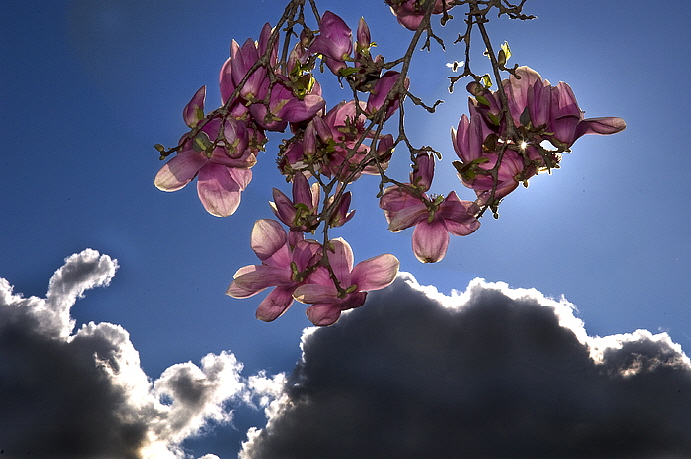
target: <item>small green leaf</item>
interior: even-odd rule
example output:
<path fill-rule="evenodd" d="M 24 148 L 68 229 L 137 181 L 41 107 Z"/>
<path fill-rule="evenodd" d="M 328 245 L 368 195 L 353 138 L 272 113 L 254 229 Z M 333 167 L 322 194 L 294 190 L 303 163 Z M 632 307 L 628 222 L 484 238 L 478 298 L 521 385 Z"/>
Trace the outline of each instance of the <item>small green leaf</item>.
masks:
<path fill-rule="evenodd" d="M 490 101 L 489 103 L 488 99 L 483 96 L 478 95 L 474 97 L 476 98 L 476 99 L 479 103 L 489 107 L 490 105 Z"/>
<path fill-rule="evenodd" d="M 486 75 L 481 78 L 481 83 L 484 87 L 484 88 L 488 89 L 492 87 L 492 81 L 489 75 Z"/>

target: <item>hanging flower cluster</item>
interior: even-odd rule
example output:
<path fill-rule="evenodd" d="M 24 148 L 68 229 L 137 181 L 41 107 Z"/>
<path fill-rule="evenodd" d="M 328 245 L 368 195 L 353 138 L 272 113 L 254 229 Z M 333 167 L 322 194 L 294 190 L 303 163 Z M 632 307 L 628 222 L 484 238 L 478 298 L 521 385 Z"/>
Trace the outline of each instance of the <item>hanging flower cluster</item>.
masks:
<path fill-rule="evenodd" d="M 270 322 L 284 313 L 296 300 L 307 305 L 307 316 L 314 325 L 332 325 L 343 311 L 364 305 L 368 291 L 383 289 L 394 280 L 400 263 L 393 255 L 383 254 L 355 264 L 351 246 L 342 238 L 328 235 L 352 219 L 350 184 L 367 174 L 380 177 L 380 204 L 391 232 L 412 228 L 412 251 L 420 262 L 437 262 L 444 258 L 452 235 L 469 235 L 480 227 L 479 219 L 488 207 L 495 213 L 500 200 L 541 171 L 559 167 L 561 156 L 584 134 L 612 134 L 626 128 L 620 117 L 585 119 L 568 84 L 561 82 L 554 87 L 528 67 L 505 68 L 509 53 L 506 45 L 495 58 L 484 28 L 487 13 L 494 8 L 514 19 L 531 19 L 522 13 L 522 3 L 497 2 L 480 9 L 476 0 L 385 0 L 401 25 L 416 32 L 404 57 L 389 62 L 370 53 L 375 45 L 365 19 L 360 19 L 355 34 L 342 18 L 330 11 L 317 15 L 314 0 L 289 0 L 283 16 L 275 28 L 266 23 L 256 41 L 248 39 L 241 45 L 232 40 L 229 59 L 222 65 L 219 81 L 222 106 L 206 114 L 205 109 L 206 86 L 199 89 L 183 110 L 183 120 L 190 129 L 171 150 L 157 145 L 162 160 L 174 154 L 155 176 L 154 185 L 164 191 L 177 191 L 196 178 L 200 201 L 208 213 L 222 218 L 235 213 L 270 132 L 290 132 L 279 145 L 278 170 L 292 185 L 292 197 L 274 187 L 271 208 L 277 220 L 259 219 L 252 229 L 250 244 L 261 263 L 238 269 L 226 293 L 235 298 L 246 298 L 273 287 L 257 309 L 257 318 Z M 500 70 L 511 74 L 493 92 L 489 76 L 478 77 L 466 66 L 463 76 L 470 76 L 469 116 L 462 115 L 457 129 L 452 129 L 452 145 L 460 160 L 453 162 L 462 184 L 476 192 L 473 201 L 463 201 L 452 191 L 445 196 L 428 193 L 434 177 L 436 151 L 430 147 L 414 148 L 405 133 L 403 103 L 407 99 L 433 113 L 438 101 L 431 107 L 409 92 L 408 66 L 422 34 L 427 32 L 427 49 L 431 38 L 443 43 L 433 32 L 430 17 L 440 14 L 442 25 L 452 19 L 449 9 L 468 3 L 466 36 L 462 36 L 468 54 L 472 27 L 479 27 L 498 81 Z M 327 107 L 317 75 L 328 71 L 351 88 L 352 97 Z M 396 145 L 406 145 L 413 166 L 405 183 L 385 175 Z M 318 28 L 312 31 L 305 19 L 306 1 L 314 12 Z M 384 131 L 386 121 L 398 120 L 397 136 Z M 313 238 L 317 230 L 324 234 L 320 241 Z"/>

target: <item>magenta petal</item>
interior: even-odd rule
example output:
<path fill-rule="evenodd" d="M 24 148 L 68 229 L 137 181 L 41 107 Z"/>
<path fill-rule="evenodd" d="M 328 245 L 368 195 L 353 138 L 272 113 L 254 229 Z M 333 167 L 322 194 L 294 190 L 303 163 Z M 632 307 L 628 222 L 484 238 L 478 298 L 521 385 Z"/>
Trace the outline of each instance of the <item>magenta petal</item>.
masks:
<path fill-rule="evenodd" d="M 395 279 L 399 266 L 399 262 L 397 258 L 390 254 L 383 254 L 358 263 L 352 271 L 351 282 L 357 285 L 359 291 L 368 291 L 381 289 L 389 285 Z"/>
<path fill-rule="evenodd" d="M 287 238 L 286 232 L 281 225 L 277 221 L 269 219 L 256 220 L 251 233 L 251 247 L 259 259 L 263 261 L 270 257 L 286 244 Z"/>
<path fill-rule="evenodd" d="M 240 188 L 231 175 L 228 167 L 219 164 L 209 163 L 199 171 L 197 187 L 199 198 L 207 212 L 215 216 L 224 217 L 232 215 L 238 208 L 240 201 Z"/>
<path fill-rule="evenodd" d="M 203 154 L 191 150 L 180 152 L 166 163 L 157 173 L 154 180 L 154 184 L 159 190 L 171 192 L 182 188 L 194 178 L 201 168 L 207 164 L 208 160 Z"/>
<path fill-rule="evenodd" d="M 299 122 L 310 119 L 312 117 L 325 106 L 325 101 L 321 96 L 309 94 L 305 96 L 303 100 L 300 100 L 296 97 L 291 97 L 276 115 L 280 119 L 291 122 Z"/>
<path fill-rule="evenodd" d="M 206 93 L 206 86 L 204 85 L 197 91 L 190 101 L 185 107 L 183 111 L 183 118 L 185 122 L 189 127 L 194 128 L 200 120 L 204 118 L 204 104 Z"/>
<path fill-rule="evenodd" d="M 337 321 L 341 314 L 341 309 L 338 305 L 332 304 L 318 304 L 309 306 L 306 311 L 309 320 L 316 326 L 326 326 L 331 325 Z"/>
<path fill-rule="evenodd" d="M 447 250 L 450 237 L 445 225 L 441 219 L 434 219 L 430 225 L 425 221 L 419 223 L 413 232 L 412 239 L 413 252 L 418 260 L 424 263 L 434 263 L 439 261 L 444 258 Z"/>
<path fill-rule="evenodd" d="M 263 321 L 269 322 L 274 320 L 284 313 L 293 302 L 292 293 L 293 288 L 280 287 L 280 286 L 273 289 L 260 304 L 256 312 L 256 318 Z"/>
<path fill-rule="evenodd" d="M 300 203 L 304 204 L 308 206 L 312 206 L 313 202 L 312 188 L 310 186 L 307 178 L 303 172 L 299 172 L 294 175 L 292 189 L 293 197 L 296 204 Z"/>
<path fill-rule="evenodd" d="M 291 200 L 286 195 L 276 188 L 273 188 L 273 203 L 270 203 L 275 214 L 285 225 L 292 227 L 296 216 L 296 210 Z"/>

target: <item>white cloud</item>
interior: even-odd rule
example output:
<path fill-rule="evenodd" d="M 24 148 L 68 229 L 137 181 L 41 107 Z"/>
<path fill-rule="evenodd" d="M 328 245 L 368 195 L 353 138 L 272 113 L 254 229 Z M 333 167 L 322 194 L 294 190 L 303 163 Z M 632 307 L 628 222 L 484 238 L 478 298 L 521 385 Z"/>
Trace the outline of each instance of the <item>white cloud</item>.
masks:
<path fill-rule="evenodd" d="M 232 354 L 208 355 L 202 359 L 200 368 L 190 362 L 171 366 L 153 383 L 141 368 L 139 356 L 124 327 L 108 323 L 89 323 L 73 333 L 74 323 L 68 311 L 87 289 L 108 285 L 118 266 L 116 260 L 89 249 L 69 257 L 51 279 L 45 299 L 15 295 L 9 281 L 0 278 L 0 426 L 0 449 L 4 457 L 25 457 L 60 459 L 139 458 L 172 459 L 188 457 L 180 446 L 183 440 L 199 433 L 208 421 L 227 422 L 232 414 L 224 406 L 232 399 L 247 399 L 245 384 L 239 375 L 242 366 Z M 209 453 L 203 459 L 218 459 Z"/>
<path fill-rule="evenodd" d="M 251 429 L 240 457 L 258 459 L 268 458 L 471 457 L 551 458 L 613 457 L 618 458 L 691 458 L 691 364 L 680 348 L 663 333 L 654 335 L 642 329 L 630 334 L 598 338 L 589 337 L 569 302 L 546 298 L 536 290 L 511 289 L 505 284 L 474 280 L 463 293 L 444 297 L 433 288 L 419 286 L 412 276 L 402 273 L 390 288 L 370 294 L 367 304 L 344 315 L 335 326 L 307 331 L 302 338 L 303 358 L 286 384 L 267 407 L 268 423 L 264 430 Z"/>

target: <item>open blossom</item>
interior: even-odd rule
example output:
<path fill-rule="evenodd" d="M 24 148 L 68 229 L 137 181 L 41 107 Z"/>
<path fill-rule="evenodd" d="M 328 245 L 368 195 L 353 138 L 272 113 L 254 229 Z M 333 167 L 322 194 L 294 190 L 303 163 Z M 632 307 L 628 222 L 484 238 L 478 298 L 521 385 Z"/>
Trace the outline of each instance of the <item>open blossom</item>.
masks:
<path fill-rule="evenodd" d="M 263 264 L 246 266 L 240 269 L 235 273 L 234 278 L 226 293 L 233 298 L 245 298 L 250 297 L 270 287 L 275 287 L 260 304 L 256 312 L 256 318 L 265 321 L 271 321 L 282 315 L 293 302 L 293 294 L 296 288 L 306 282 L 308 268 L 316 262 L 315 258 L 321 249 L 321 245 L 315 241 L 305 240 L 302 232 L 292 232 L 288 235 L 278 222 L 267 219 L 255 221 L 251 236 L 251 246 L 257 256 Z"/>
<path fill-rule="evenodd" d="M 339 293 L 327 269 L 321 265 L 310 275 L 308 282 L 296 288 L 293 295 L 296 300 L 308 304 L 307 313 L 309 320 L 315 325 L 323 326 L 333 324 L 339 318 L 342 311 L 363 305 L 368 291 L 383 289 L 394 281 L 400 263 L 392 254 L 383 254 L 361 262 L 354 267 L 353 253 L 349 244 L 340 237 L 329 241 L 334 250 L 326 250 L 329 263 L 344 293 Z"/>
<path fill-rule="evenodd" d="M 197 177 L 197 187 L 199 198 L 207 212 L 215 216 L 224 217 L 233 214 L 239 205 L 241 193 L 251 181 L 252 175 L 250 168 L 256 163 L 256 156 L 249 144 L 249 138 L 253 135 L 243 121 L 227 118 L 214 117 L 206 122 L 199 132 L 193 137 L 186 133 L 179 142 L 180 151 L 162 167 L 156 175 L 154 181 L 155 186 L 161 190 L 170 192 L 178 190 Z M 203 95 L 200 99 L 200 89 L 182 113 L 186 123 L 195 125 L 202 121 L 199 113 L 203 113 Z M 224 130 L 222 140 L 218 140 L 220 130 Z"/>
<path fill-rule="evenodd" d="M 420 195 L 413 195 L 408 189 L 394 185 L 386 188 L 380 200 L 380 207 L 384 210 L 390 231 L 395 232 L 414 226 L 412 241 L 413 252 L 418 260 L 425 263 L 439 262 L 446 254 L 450 237 L 449 233 L 461 236 L 467 235 L 477 230 L 481 224 L 476 217 L 480 209 L 477 204 L 467 201 L 461 201 L 453 191 L 446 197 L 441 196 L 429 197 L 426 193 L 433 176 L 433 159 L 430 153 L 420 153 L 416 159 L 417 166 L 411 174 L 411 185 L 419 189 Z"/>

